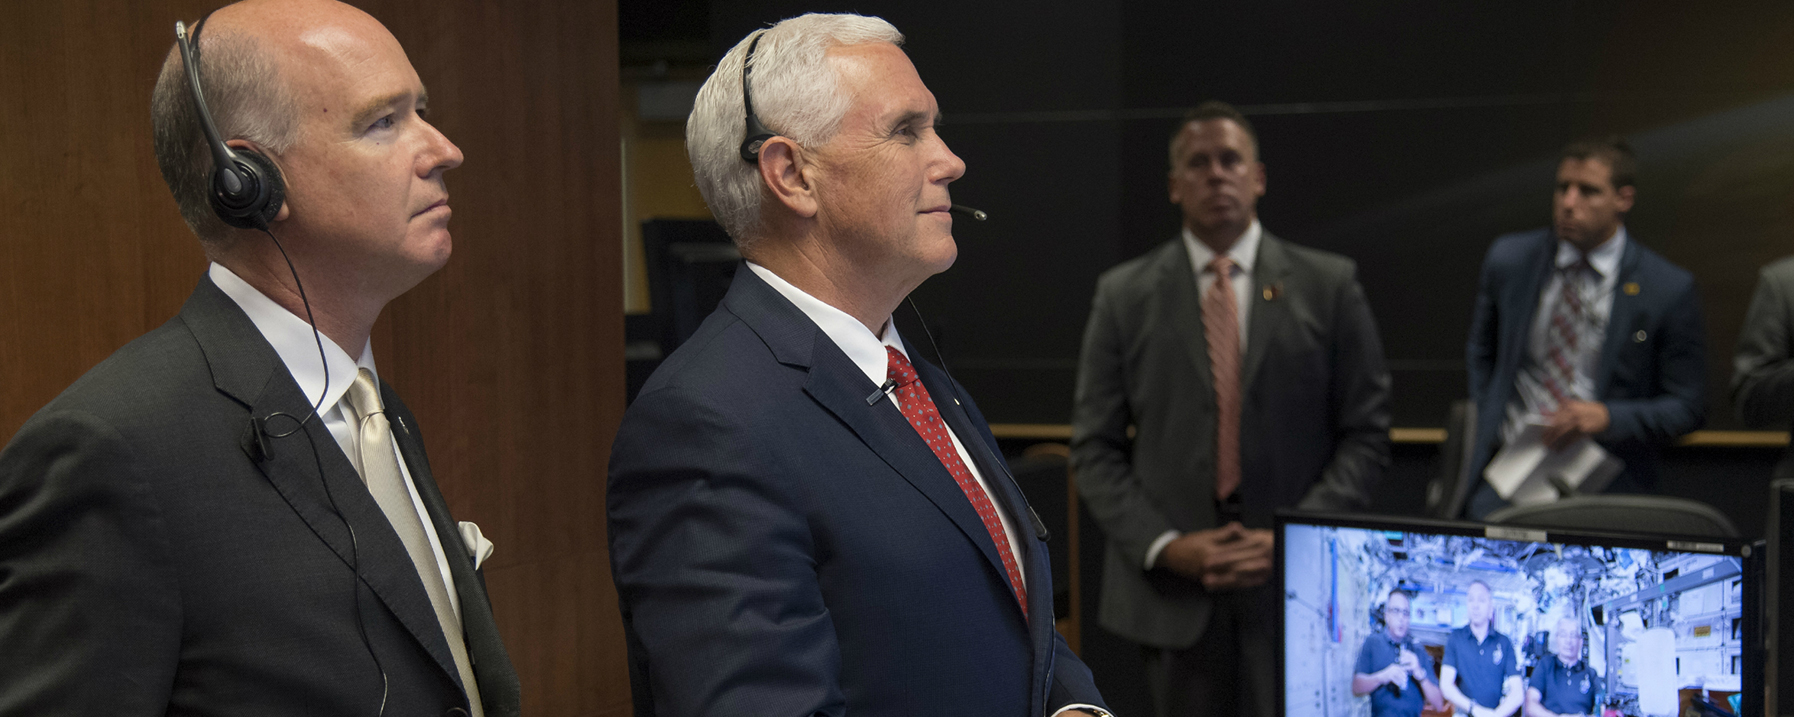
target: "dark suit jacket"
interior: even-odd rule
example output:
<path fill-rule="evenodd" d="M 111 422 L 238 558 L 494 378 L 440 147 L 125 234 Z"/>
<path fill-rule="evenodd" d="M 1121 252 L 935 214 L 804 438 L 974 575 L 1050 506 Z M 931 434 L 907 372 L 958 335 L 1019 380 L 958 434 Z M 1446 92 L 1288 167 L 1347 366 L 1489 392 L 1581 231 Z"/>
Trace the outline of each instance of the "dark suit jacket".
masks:
<path fill-rule="evenodd" d="M 1596 396 L 1609 410 L 1611 426 L 1595 440 L 1627 464 L 1608 489 L 1612 493 L 1650 490 L 1657 484 L 1657 450 L 1704 423 L 1706 382 L 1703 323 L 1692 275 L 1641 245 L 1634 236 L 1629 238 L 1621 258 L 1613 302 L 1596 374 Z M 1547 228 L 1497 237 L 1485 258 L 1467 346 L 1470 395 L 1476 406 L 1475 438 L 1469 471 L 1446 506 L 1449 516 L 1462 511 L 1497 448 L 1509 401 L 1515 396 L 1515 380 L 1523 364 L 1541 293 L 1552 271 L 1558 240 Z"/>
<path fill-rule="evenodd" d="M 1732 401 L 1741 420 L 1750 428 L 1788 428 L 1794 421 L 1794 257 L 1787 257 L 1762 268 L 1752 301 L 1743 322 L 1735 352 L 1732 382 Z M 1775 471 L 1776 479 L 1794 478 L 1794 446 L 1785 452 Z"/>
<path fill-rule="evenodd" d="M 1163 569 L 1143 570 L 1148 545 L 1167 530 L 1194 531 L 1218 527 L 1214 494 L 1216 407 L 1197 282 L 1183 241 L 1176 239 L 1149 253 L 1107 271 L 1100 277 L 1084 340 L 1073 421 L 1073 458 L 1081 494 L 1109 539 L 1100 612 L 1103 626 L 1129 639 L 1156 647 L 1185 648 L 1198 641 L 1206 628 L 1212 598 L 1197 583 Z M 1254 266 L 1244 361 L 1242 365 L 1241 498 L 1245 524 L 1266 529 L 1278 508 L 1349 510 L 1367 507 L 1372 486 L 1388 462 L 1390 381 L 1376 327 L 1350 259 L 1287 243 L 1265 232 Z"/>
<path fill-rule="evenodd" d="M 1053 630 L 1051 570 L 1044 543 L 1030 531 L 1029 509 L 1002 467 L 995 442 L 974 403 L 936 367 L 911 356 L 945 423 L 958 435 L 1021 534 L 1031 619 L 1025 620 L 985 528 L 961 489 L 899 410 L 888 400 L 867 401 L 879 388 L 801 311 L 744 266 L 717 311 L 655 372 L 627 412 L 612 451 L 608 500 L 612 567 L 628 632 L 637 714 L 669 717 L 696 715 L 1045 715 L 1070 702 L 1102 704 L 1087 670 Z"/>
<path fill-rule="evenodd" d="M 207 277 L 174 319 L 114 353 L 29 420 L 0 455 L 0 646 L 0 715 L 373 715 L 382 703 L 382 671 L 389 681 L 386 715 L 444 715 L 468 707 L 446 642 L 405 548 L 334 439 L 316 418 L 288 437 L 266 439 L 267 460 L 251 459 L 250 418 L 306 416 L 311 405 L 250 319 Z M 430 472 L 415 420 L 391 389 L 382 388 L 397 443 L 446 550 L 488 715 L 517 715 L 518 682 L 496 633 L 481 576 L 475 571 Z M 267 421 L 270 433 L 290 432 L 297 422 L 279 417 Z"/>

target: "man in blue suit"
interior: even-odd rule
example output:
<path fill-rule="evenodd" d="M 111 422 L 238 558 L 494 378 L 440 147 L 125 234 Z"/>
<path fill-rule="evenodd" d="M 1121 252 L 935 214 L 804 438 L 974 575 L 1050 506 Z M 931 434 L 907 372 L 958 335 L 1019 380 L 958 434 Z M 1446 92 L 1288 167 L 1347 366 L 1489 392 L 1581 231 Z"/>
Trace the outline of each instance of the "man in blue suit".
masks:
<path fill-rule="evenodd" d="M 1552 227 L 1498 237 L 1486 256 L 1468 342 L 1469 393 L 1477 405 L 1471 471 L 1452 494 L 1446 511 L 1480 518 L 1507 504 L 1482 477 L 1483 469 L 1503 444 L 1514 439 L 1528 423 L 1542 424 L 1545 444 L 1560 449 L 1588 436 L 1625 463 L 1623 470 L 1606 489 L 1610 492 L 1648 492 L 1657 486 L 1657 450 L 1703 424 L 1705 407 L 1704 329 L 1692 275 L 1630 238 L 1623 221 L 1635 201 L 1634 154 L 1623 138 L 1574 142 L 1564 150 L 1557 170 Z"/>
<path fill-rule="evenodd" d="M 688 127 L 688 146 L 700 191 L 746 258 L 720 308 L 651 377 L 625 417 L 613 448 L 607 494 L 612 565 L 624 615 L 638 715 L 1107 715 L 1088 671 L 1055 633 L 1045 534 L 1008 472 L 979 409 L 950 377 L 917 357 L 891 324 L 891 313 L 911 290 L 955 261 L 947 186 L 966 169 L 936 133 L 937 104 L 898 45 L 903 37 L 884 20 L 848 15 L 805 15 L 755 33 L 730 50 L 699 94 Z"/>

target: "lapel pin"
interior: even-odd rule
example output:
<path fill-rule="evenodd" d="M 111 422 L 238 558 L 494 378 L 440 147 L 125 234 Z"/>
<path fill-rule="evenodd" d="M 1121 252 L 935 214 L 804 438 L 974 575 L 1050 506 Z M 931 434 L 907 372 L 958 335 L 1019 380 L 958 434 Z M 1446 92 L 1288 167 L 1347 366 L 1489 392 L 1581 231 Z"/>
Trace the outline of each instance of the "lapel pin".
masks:
<path fill-rule="evenodd" d="M 1640 330 L 1634 334 L 1634 341 L 1638 343 L 1642 343 L 1646 341 L 1648 336 L 1646 331 Z"/>
<path fill-rule="evenodd" d="M 1282 295 L 1282 288 L 1281 283 L 1276 283 L 1268 285 L 1263 288 L 1262 294 L 1264 301 L 1273 301 Z"/>
<path fill-rule="evenodd" d="M 1635 282 L 1628 282 L 1623 285 L 1623 292 L 1629 296 L 1637 296 L 1641 291 L 1639 284 Z"/>

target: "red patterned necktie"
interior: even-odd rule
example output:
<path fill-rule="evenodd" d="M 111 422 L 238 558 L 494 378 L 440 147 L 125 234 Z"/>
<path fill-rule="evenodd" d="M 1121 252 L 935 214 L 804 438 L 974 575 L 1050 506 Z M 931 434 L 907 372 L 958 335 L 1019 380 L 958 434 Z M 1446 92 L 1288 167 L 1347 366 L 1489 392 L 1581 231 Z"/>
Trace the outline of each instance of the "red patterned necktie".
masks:
<path fill-rule="evenodd" d="M 1027 609 L 1026 593 L 1019 567 L 1002 524 L 990 499 L 960 458 L 934 403 L 908 359 L 893 347 L 887 346 L 887 378 L 897 386 L 893 392 L 902 413 L 950 473 L 975 509 L 996 547 L 1010 583 L 1026 617 Z"/>
<path fill-rule="evenodd" d="M 1212 370 L 1217 409 L 1215 494 L 1218 499 L 1225 499 L 1237 489 L 1241 481 L 1240 450 L 1241 391 L 1240 382 L 1240 330 L 1237 298 L 1232 286 L 1231 273 L 1234 264 L 1226 255 L 1215 257 L 1208 267 L 1216 279 L 1202 298 L 1202 313 L 1206 343 Z"/>
<path fill-rule="evenodd" d="M 1567 402 L 1578 399 L 1574 389 L 1577 366 L 1590 349 L 1598 320 L 1584 301 L 1583 279 L 1594 271 L 1585 257 L 1560 269 L 1560 295 L 1549 320 L 1547 357 L 1542 373 L 1541 382 L 1549 394 L 1549 406 L 1541 406 L 1541 411 L 1547 414 L 1555 411 Z"/>

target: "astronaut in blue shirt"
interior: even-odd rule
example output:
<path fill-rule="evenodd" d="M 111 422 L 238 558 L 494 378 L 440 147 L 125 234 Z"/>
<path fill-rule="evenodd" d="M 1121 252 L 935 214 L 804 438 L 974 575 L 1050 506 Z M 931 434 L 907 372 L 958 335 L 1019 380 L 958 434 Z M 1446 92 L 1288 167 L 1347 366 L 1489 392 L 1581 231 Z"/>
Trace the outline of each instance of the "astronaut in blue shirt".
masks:
<path fill-rule="evenodd" d="M 1467 625 L 1453 630 L 1448 637 L 1444 649 L 1440 682 L 1444 699 L 1455 707 L 1457 712 L 1472 717 L 1510 717 L 1523 705 L 1525 692 L 1517 665 L 1517 655 L 1510 638 L 1492 628 L 1493 608 L 1492 591 L 1485 582 L 1476 579 L 1466 589 Z"/>
<path fill-rule="evenodd" d="M 1409 637 L 1410 600 L 1400 589 L 1389 592 L 1383 612 L 1387 632 L 1367 637 L 1360 651 L 1352 681 L 1353 695 L 1370 695 L 1372 717 L 1418 717 L 1424 705 L 1435 711 L 1443 711 L 1443 699 L 1434 677 L 1432 657 Z"/>
<path fill-rule="evenodd" d="M 1527 690 L 1526 717 L 1569 717 L 1573 715 L 1596 715 L 1601 703 L 1602 684 L 1600 675 L 1581 658 L 1583 639 L 1579 622 L 1574 617 L 1566 617 L 1559 621 L 1553 633 L 1556 654 L 1541 660 L 1535 666 Z"/>

